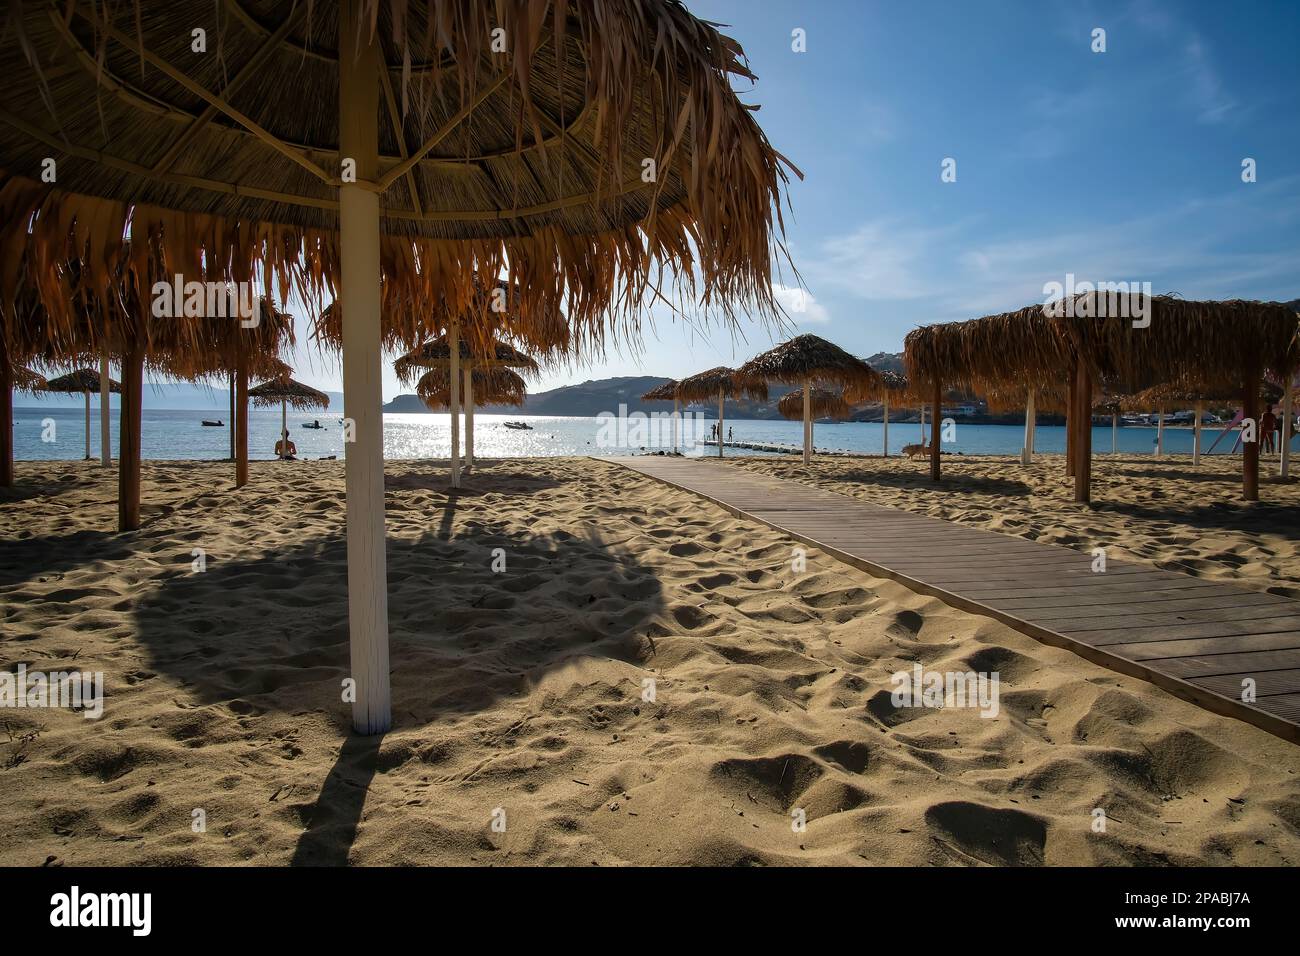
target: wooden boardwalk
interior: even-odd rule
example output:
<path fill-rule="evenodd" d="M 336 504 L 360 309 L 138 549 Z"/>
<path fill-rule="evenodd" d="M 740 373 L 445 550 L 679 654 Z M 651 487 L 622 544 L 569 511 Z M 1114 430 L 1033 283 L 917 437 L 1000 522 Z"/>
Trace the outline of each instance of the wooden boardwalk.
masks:
<path fill-rule="evenodd" d="M 1300 601 L 1127 562 L 1108 561 L 1105 573 L 1094 573 L 1091 553 L 988 531 L 883 506 L 795 482 L 757 475 L 733 466 L 702 459 L 650 455 L 601 458 L 698 495 L 739 516 L 767 524 L 873 575 L 894 579 L 919 592 L 936 596 L 950 605 L 1000 620 L 1017 630 L 1119 672 L 1138 677 L 1209 710 L 1245 721 L 1300 744 Z M 1245 678 L 1255 679 L 1257 700 L 1250 704 L 1240 700 Z"/>

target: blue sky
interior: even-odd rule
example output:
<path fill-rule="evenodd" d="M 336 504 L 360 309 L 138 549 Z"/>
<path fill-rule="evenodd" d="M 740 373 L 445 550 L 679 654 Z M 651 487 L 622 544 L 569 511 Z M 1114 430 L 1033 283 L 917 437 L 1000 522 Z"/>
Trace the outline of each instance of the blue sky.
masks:
<path fill-rule="evenodd" d="M 1295 299 L 1300 293 L 1300 4 L 1288 2 L 949 2 L 837 0 L 687 0 L 694 14 L 721 23 L 745 48 L 759 83 L 740 87 L 774 145 L 802 169 L 806 179 L 791 185 L 786 239 L 812 301 L 798 324 L 858 354 L 901 350 L 902 337 L 916 325 L 977 317 L 1042 300 L 1044 283 L 1066 279 L 1150 281 L 1154 290 L 1195 298 Z M 720 364 L 736 364 L 783 336 L 746 323 L 739 340 L 722 328 L 703 334 L 661 318 L 642 346 L 588 365 L 551 370 L 534 385 L 537 390 L 608 375 L 656 374 L 675 377 Z M 339 388 L 340 371 L 311 348 L 299 348 L 299 377 L 321 387 Z M 956 159 L 956 183 L 941 182 L 943 159 Z M 1094 27 L 1106 30 L 1106 53 L 1092 53 Z M 1257 182 L 1242 183 L 1244 158 L 1255 159 Z M 791 31 L 806 30 L 807 51 L 792 51 Z M 390 371 L 385 376 L 385 399 L 401 391 Z"/>

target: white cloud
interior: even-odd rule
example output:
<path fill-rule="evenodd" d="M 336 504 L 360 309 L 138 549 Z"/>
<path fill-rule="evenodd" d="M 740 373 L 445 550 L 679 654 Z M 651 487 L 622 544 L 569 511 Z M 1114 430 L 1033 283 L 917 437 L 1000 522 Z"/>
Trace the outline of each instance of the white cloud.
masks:
<path fill-rule="evenodd" d="M 788 314 L 791 320 L 799 325 L 810 323 L 818 324 L 830 321 L 830 314 L 823 305 L 817 302 L 814 296 L 804 289 L 777 284 L 773 284 L 773 294 L 777 301 Z"/>

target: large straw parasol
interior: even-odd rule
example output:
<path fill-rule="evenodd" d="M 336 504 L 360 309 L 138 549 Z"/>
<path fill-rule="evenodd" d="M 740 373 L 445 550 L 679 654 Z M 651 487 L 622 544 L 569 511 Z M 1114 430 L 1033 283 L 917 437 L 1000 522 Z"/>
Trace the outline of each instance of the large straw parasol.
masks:
<path fill-rule="evenodd" d="M 291 405 L 299 412 L 317 408 L 328 409 L 330 402 L 329 396 L 323 392 L 293 379 L 286 372 L 248 390 L 248 397 L 255 407 L 272 407 L 277 403 L 281 404 L 282 416 L 281 441 L 286 443 L 279 453 L 281 457 L 286 457 L 289 434 L 287 427 L 287 407 Z"/>
<path fill-rule="evenodd" d="M 677 380 L 669 380 L 649 390 L 641 396 L 643 401 L 673 401 L 672 426 L 672 453 L 677 455 L 679 447 L 679 434 L 681 417 L 680 410 L 680 398 L 678 394 L 679 384 Z"/>
<path fill-rule="evenodd" d="M 802 385 L 804 398 L 803 423 L 803 455 L 805 464 L 810 462 L 812 453 L 812 429 L 811 394 L 814 383 L 832 384 L 851 389 L 868 389 L 879 386 L 879 375 L 871 366 L 821 337 L 803 333 L 744 363 L 740 370 L 745 375 L 763 380 Z"/>
<path fill-rule="evenodd" d="M 11 370 L 13 389 L 19 391 L 35 392 L 47 389 L 47 382 L 45 377 L 23 366 L 18 366 Z"/>
<path fill-rule="evenodd" d="M 85 400 L 85 460 L 91 460 L 91 416 L 90 397 L 92 392 L 101 393 L 101 377 L 98 371 L 82 368 L 48 381 L 44 387 L 44 391 L 70 394 L 83 393 Z M 108 383 L 108 391 L 121 394 L 121 384 L 109 378 Z"/>
<path fill-rule="evenodd" d="M 833 418 L 845 418 L 850 414 L 851 406 L 844 398 L 842 393 L 814 387 L 810 397 L 811 413 L 814 418 L 828 417 Z M 789 392 L 778 401 L 778 412 L 784 417 L 791 420 L 802 419 L 804 412 L 804 394 L 801 389 Z"/>
<path fill-rule="evenodd" d="M 428 341 L 402 355 L 394 363 L 394 369 L 400 382 L 410 385 L 426 369 L 448 369 L 450 400 L 447 406 L 451 413 L 451 444 L 450 471 L 452 487 L 459 487 L 461 474 L 459 417 L 463 398 L 465 414 L 465 473 L 472 469 L 474 461 L 474 412 L 476 393 L 472 372 L 481 368 L 510 368 L 521 369 L 530 374 L 540 371 L 537 361 L 508 343 L 493 338 L 484 342 L 479 338 L 469 339 L 459 336 L 460 322 L 452 322 L 448 334 Z"/>
<path fill-rule="evenodd" d="M 921 412 L 922 442 L 924 442 L 924 404 L 914 401 L 909 380 L 906 376 L 892 371 L 877 371 L 877 378 L 874 382 L 865 380 L 846 387 L 844 393 L 845 400 L 853 404 L 876 401 L 880 402 L 882 407 L 882 457 L 889 457 L 889 417 L 891 402 L 897 407 L 914 403 L 920 405 Z"/>
<path fill-rule="evenodd" d="M 526 383 L 519 374 L 506 367 L 498 366 L 472 370 L 474 394 L 478 395 L 484 404 L 522 406 L 526 399 Z M 416 383 L 416 394 L 431 410 L 449 408 L 451 404 L 451 374 L 448 368 L 428 370 Z"/>
<path fill-rule="evenodd" d="M 381 305 L 413 317 L 435 308 L 459 315 L 474 303 L 477 275 L 506 276 L 518 287 L 520 322 L 537 322 L 565 302 L 575 345 L 600 347 L 610 329 L 635 331 L 666 274 L 709 315 L 731 321 L 737 313 L 776 319 L 771 268 L 786 168 L 731 85 L 732 75 L 753 80 L 740 46 L 675 2 L 576 0 L 561 4 L 470 0 L 264 0 L 255 15 L 206 0 L 136 0 L 127 6 L 67 0 L 55 11 L 39 0 L 13 0 L 0 48 L 0 170 L 0 247 L 30 227 L 42 275 L 72 247 L 91 264 L 84 285 L 102 296 L 124 276 L 136 295 L 124 297 L 134 316 L 147 313 L 146 291 L 161 277 L 204 278 L 205 265 L 238 282 L 259 270 L 265 288 L 319 307 L 340 292 L 345 406 L 357 435 L 346 457 L 350 621 L 355 728 L 373 734 L 390 726 L 384 544 L 381 386 Z M 124 407 L 136 405 L 146 334 L 125 341 Z M 57 187 L 31 179 L 50 155 L 61 157 Z M 201 26 L 219 55 L 193 56 L 191 30 Z M 66 290 L 45 282 L 41 298 L 54 309 Z M 0 299 L 11 299 L 15 284 L 0 274 Z"/>
<path fill-rule="evenodd" d="M 716 367 L 682 379 L 678 383 L 676 393 L 680 400 L 689 403 L 717 398 L 718 406 L 718 456 L 722 457 L 725 438 L 725 397 L 748 397 L 767 400 L 767 385 L 762 379 L 751 377 L 728 367 Z"/>

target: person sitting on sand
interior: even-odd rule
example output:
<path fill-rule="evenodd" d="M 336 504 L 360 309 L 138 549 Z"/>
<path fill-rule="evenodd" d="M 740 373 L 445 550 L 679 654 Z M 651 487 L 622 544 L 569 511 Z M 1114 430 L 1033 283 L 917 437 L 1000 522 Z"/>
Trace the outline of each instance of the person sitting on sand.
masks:
<path fill-rule="evenodd" d="M 282 431 L 282 439 L 275 444 L 275 452 L 280 460 L 296 460 L 297 449 L 295 444 L 290 439 L 287 429 Z"/>

